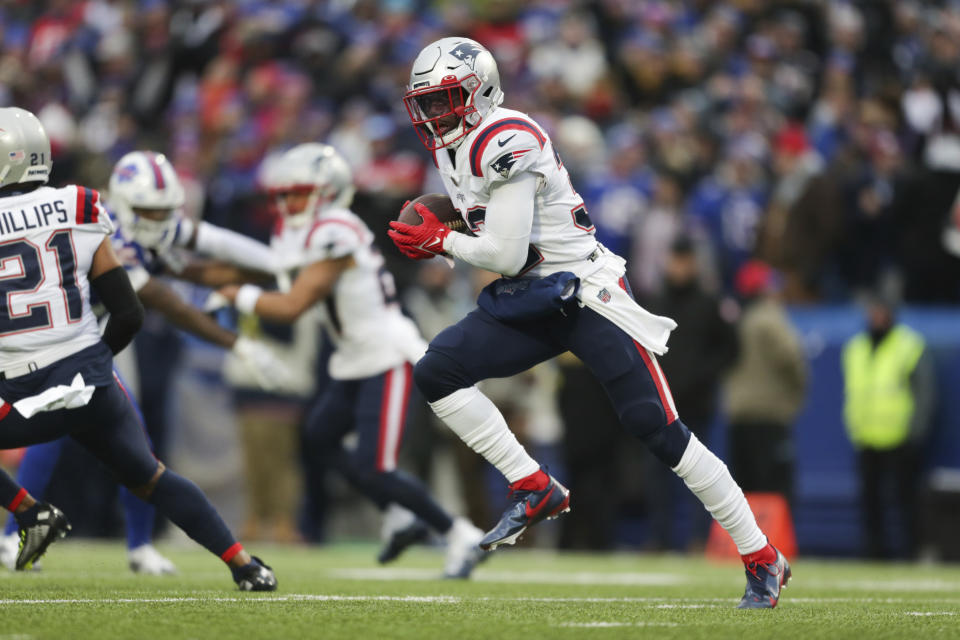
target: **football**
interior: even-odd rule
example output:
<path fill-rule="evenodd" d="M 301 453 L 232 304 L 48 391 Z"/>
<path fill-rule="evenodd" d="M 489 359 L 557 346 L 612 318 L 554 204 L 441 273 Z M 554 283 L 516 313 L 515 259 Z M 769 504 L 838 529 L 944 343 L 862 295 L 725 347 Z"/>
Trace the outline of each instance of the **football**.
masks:
<path fill-rule="evenodd" d="M 473 235 L 448 196 L 443 194 L 433 193 L 419 196 L 402 209 L 398 218 L 399 222 L 412 225 L 419 225 L 422 221 L 420 214 L 416 212 L 414 205 L 419 203 L 424 205 L 435 214 L 439 221 L 452 230 L 469 235 Z"/>

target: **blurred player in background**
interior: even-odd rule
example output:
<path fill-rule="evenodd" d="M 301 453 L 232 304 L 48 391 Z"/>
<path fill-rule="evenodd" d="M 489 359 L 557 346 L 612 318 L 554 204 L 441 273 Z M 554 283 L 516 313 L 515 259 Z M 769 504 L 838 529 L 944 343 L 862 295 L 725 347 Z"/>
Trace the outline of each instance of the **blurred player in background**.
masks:
<path fill-rule="evenodd" d="M 470 446 L 501 471 L 510 484 L 511 504 L 481 544 L 485 549 L 515 542 L 526 528 L 569 509 L 570 493 L 527 454 L 507 425 L 498 408 L 474 386 L 480 380 L 514 375 L 568 350 L 580 358 L 604 386 L 625 428 L 643 441 L 657 457 L 677 473 L 734 540 L 746 566 L 747 586 L 740 608 L 774 608 L 791 571 L 784 557 L 767 541 L 741 491 L 720 459 L 705 448 L 680 420 L 656 356 L 666 352 L 666 342 L 676 322 L 649 313 L 634 302 L 625 278 L 625 261 L 598 243 L 586 209 L 545 131 L 525 114 L 499 107 L 503 100 L 497 64 L 487 49 L 467 38 L 444 38 L 425 47 L 413 63 L 405 103 L 415 129 L 434 160 L 452 202 L 477 237 L 451 232 L 425 205 L 415 205 L 424 222 L 415 226 L 392 221 L 390 236 L 401 251 L 414 260 L 448 254 L 507 277 L 488 286 L 478 300 L 480 307 L 436 337 L 413 374 L 435 413 Z"/>
<path fill-rule="evenodd" d="M 421 520 L 396 532 L 381 555 L 381 563 L 393 559 L 410 543 L 422 537 L 424 523 L 447 540 L 446 577 L 467 577 L 483 555 L 478 546 L 483 533 L 464 518 L 453 518 L 437 504 L 422 485 L 396 468 L 412 384 L 412 363 L 420 358 L 426 347 L 414 323 L 399 310 L 392 275 L 383 267 L 383 258 L 373 244 L 373 234 L 349 208 L 353 193 L 352 174 L 344 159 L 329 145 L 309 143 L 290 149 L 277 164 L 271 180 L 282 216 L 282 225 L 272 242 L 283 269 L 298 271 L 288 292 L 266 292 L 252 284 L 222 288 L 219 292 L 242 312 L 253 313 L 269 321 L 290 323 L 313 308 L 319 308 L 321 322 L 334 347 L 328 367 L 332 380 L 308 414 L 306 430 L 310 457 L 325 460 L 382 509 L 399 504 Z M 357 434 L 356 450 L 348 453 L 342 441 L 351 431 Z"/>
<path fill-rule="evenodd" d="M 197 485 L 169 470 L 154 457 L 131 400 L 113 370 L 113 356 L 127 346 L 142 323 L 144 310 L 111 243 L 115 228 L 96 191 L 75 185 L 57 189 L 45 187 L 52 164 L 49 139 L 34 114 L 18 108 L 0 108 L 0 267 L 0 415 L 0 448 L 6 449 L 46 442 L 69 435 L 107 466 L 138 498 L 151 503 L 195 540 L 227 563 L 238 586 L 245 590 L 276 590 L 277 582 L 270 568 L 244 551 Z M 5 473 L 0 471 L 0 503 L 15 515 L 21 543 L 15 565 L 17 569 L 29 569 L 53 541 L 65 535 L 70 527 L 64 513 L 50 504 L 39 502 Z M 101 335 L 90 301 L 94 292 L 110 316 Z"/>
<path fill-rule="evenodd" d="M 188 231 L 176 212 L 183 206 L 184 192 L 174 169 L 163 155 L 147 151 L 135 151 L 127 154 L 118 161 L 111 174 L 108 210 L 116 228 L 111 242 L 144 306 L 156 310 L 177 327 L 233 352 L 257 378 L 263 387 L 270 388 L 285 376 L 283 369 L 262 346 L 223 328 L 208 315 L 183 301 L 175 291 L 154 276 L 170 271 L 167 262 L 180 263 L 169 254 L 178 233 L 196 236 L 193 224 Z M 155 575 L 174 573 L 175 567 L 152 546 L 154 508 L 121 487 L 120 496 L 125 515 L 129 567 L 136 573 Z M 203 229 L 201 249 L 207 253 L 237 261 L 251 268 L 269 269 L 269 248 L 246 237 L 201 222 L 198 229 Z M 46 490 L 66 441 L 59 439 L 29 447 L 18 469 L 17 481 L 33 495 L 42 496 Z M 0 547 L 0 564 L 13 569 L 19 545 L 16 520 L 10 517 Z M 134 367 L 132 350 L 125 350 L 117 356 L 116 372 L 120 379 L 129 379 Z M 143 418 L 133 393 L 131 401 L 142 424 Z M 105 322 L 103 307 L 95 303 L 95 311 Z M 237 251 L 224 251 L 222 246 L 237 247 Z M 121 372 L 123 359 L 127 361 L 127 372 Z"/>

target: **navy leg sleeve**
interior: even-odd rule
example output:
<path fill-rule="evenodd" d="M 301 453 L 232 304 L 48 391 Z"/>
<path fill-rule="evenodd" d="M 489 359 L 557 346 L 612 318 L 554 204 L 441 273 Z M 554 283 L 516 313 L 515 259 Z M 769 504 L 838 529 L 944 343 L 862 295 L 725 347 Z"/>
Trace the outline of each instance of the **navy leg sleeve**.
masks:
<path fill-rule="evenodd" d="M 433 402 L 459 389 L 470 387 L 478 381 L 490 378 L 508 377 L 522 372 L 541 362 L 560 354 L 566 349 L 547 336 L 546 321 L 534 321 L 506 324 L 477 308 L 456 324 L 446 329 L 434 338 L 426 355 L 414 367 L 414 380 L 428 402 Z"/>
<path fill-rule="evenodd" d="M 24 489 L 4 470 L 0 468 L 0 506 L 12 512 L 19 505 L 26 493 Z"/>
<path fill-rule="evenodd" d="M 170 470 L 166 470 L 160 477 L 149 500 L 164 515 L 185 532 L 188 536 L 219 557 L 223 558 L 224 554 L 236 544 L 236 540 L 227 526 L 203 493 L 194 483 Z"/>

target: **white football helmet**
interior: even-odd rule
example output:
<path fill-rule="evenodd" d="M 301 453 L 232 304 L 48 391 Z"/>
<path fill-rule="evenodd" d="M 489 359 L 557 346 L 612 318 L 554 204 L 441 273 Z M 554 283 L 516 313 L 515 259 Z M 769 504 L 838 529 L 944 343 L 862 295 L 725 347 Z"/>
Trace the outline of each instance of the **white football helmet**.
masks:
<path fill-rule="evenodd" d="M 149 151 L 135 151 L 126 154 L 115 165 L 109 181 L 109 206 L 117 217 L 121 227 L 130 238 L 144 247 L 161 252 L 170 247 L 174 239 L 177 222 L 176 210 L 183 206 L 185 198 L 184 190 L 171 163 L 163 155 Z M 159 219 L 151 219 L 139 214 L 137 210 L 155 210 Z"/>
<path fill-rule="evenodd" d="M 29 182 L 47 183 L 52 166 L 52 160 L 50 142 L 44 128 L 37 117 L 33 113 L 18 107 L 0 108 L 0 187 Z"/>
<path fill-rule="evenodd" d="M 419 53 L 413 64 L 404 102 L 412 122 L 422 142 L 431 151 L 444 147 L 456 148 L 467 134 L 481 123 L 485 117 L 502 103 L 504 97 L 497 65 L 490 52 L 474 40 L 460 37 L 449 37 L 431 43 Z"/>
<path fill-rule="evenodd" d="M 284 197 L 275 197 L 276 206 L 286 223 L 295 226 L 301 226 L 311 221 L 318 211 L 330 206 L 347 208 L 353 200 L 354 191 L 352 172 L 347 162 L 332 146 L 319 143 L 303 143 L 292 148 L 264 168 L 260 179 L 274 197 L 293 192 L 310 194 L 307 203 L 301 211 L 289 211 Z"/>

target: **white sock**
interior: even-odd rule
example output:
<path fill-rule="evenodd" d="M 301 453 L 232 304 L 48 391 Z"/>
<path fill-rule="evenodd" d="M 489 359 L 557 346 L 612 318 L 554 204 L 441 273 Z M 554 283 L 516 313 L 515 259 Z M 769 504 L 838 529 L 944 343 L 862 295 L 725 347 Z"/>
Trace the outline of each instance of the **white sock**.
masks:
<path fill-rule="evenodd" d="M 690 440 L 678 465 L 672 469 L 684 480 L 690 490 L 699 498 L 706 508 L 723 528 L 728 532 L 736 545 L 740 554 L 744 555 L 760 550 L 766 546 L 768 540 L 758 526 L 755 518 L 740 488 L 732 477 L 724 463 L 698 440 L 695 435 L 691 434 Z"/>
<path fill-rule="evenodd" d="M 528 455 L 524 448 L 509 429 L 501 413 L 488 397 L 482 394 L 476 386 L 455 391 L 456 392 L 429 404 L 435 414 L 471 448 L 481 455 L 504 475 L 510 484 L 539 471 L 540 465 Z"/>

